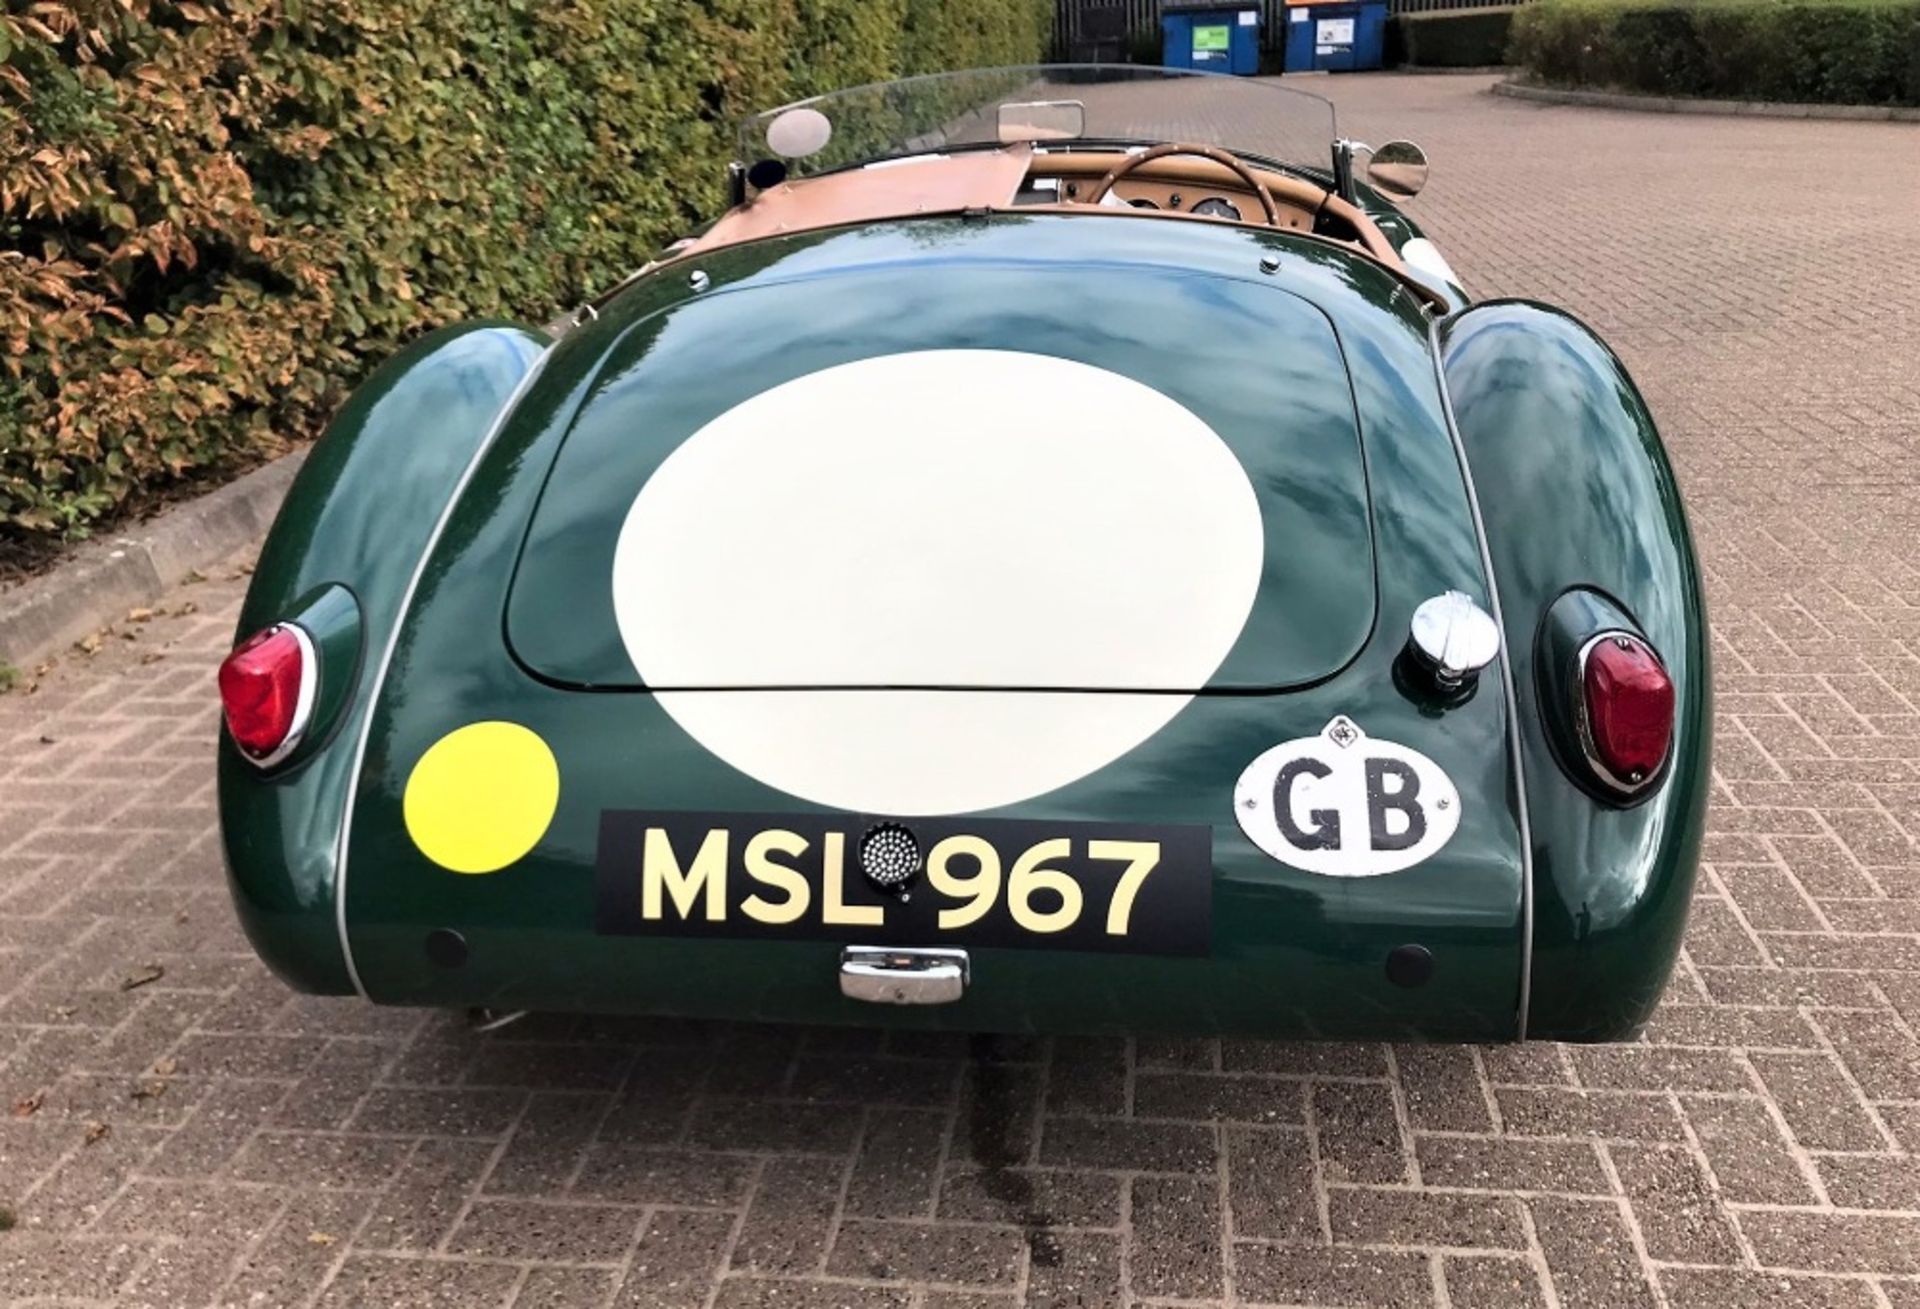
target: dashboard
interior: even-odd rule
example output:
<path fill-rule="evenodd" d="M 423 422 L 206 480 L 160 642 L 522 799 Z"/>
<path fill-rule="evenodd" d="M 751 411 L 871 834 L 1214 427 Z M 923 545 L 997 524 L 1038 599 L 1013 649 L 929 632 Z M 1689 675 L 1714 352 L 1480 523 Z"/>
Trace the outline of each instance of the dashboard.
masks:
<path fill-rule="evenodd" d="M 1262 223 L 1264 218 L 1258 198 L 1245 190 L 1208 183 L 1185 184 L 1140 178 L 1125 178 L 1114 184 L 1113 197 L 1134 208 L 1214 218 L 1228 221 Z M 1093 190 L 1095 179 L 1074 177 L 1031 178 L 1016 199 L 1016 204 L 1074 203 Z M 1276 197 L 1281 226 L 1291 230 L 1312 231 L 1313 214 Z"/>

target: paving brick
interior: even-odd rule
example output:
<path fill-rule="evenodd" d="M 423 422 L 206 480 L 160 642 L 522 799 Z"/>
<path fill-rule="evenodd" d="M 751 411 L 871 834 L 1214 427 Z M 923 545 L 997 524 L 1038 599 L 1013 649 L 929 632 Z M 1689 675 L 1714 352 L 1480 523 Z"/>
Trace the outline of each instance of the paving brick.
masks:
<path fill-rule="evenodd" d="M 1384 1085 L 1324 1083 L 1314 1086 L 1312 1104 L 1322 1170 L 1329 1180 L 1351 1182 L 1398 1182 L 1406 1179 L 1407 1165 L 1391 1093 Z"/>
<path fill-rule="evenodd" d="M 717 1097 L 696 1105 L 689 1136 L 696 1145 L 716 1149 L 841 1154 L 851 1149 L 861 1123 L 859 1113 L 850 1113 L 845 1105 L 798 1102 L 772 1102 Z"/>
<path fill-rule="evenodd" d="M 1407 1190 L 1336 1187 L 1329 1190 L 1329 1219 L 1335 1243 L 1520 1250 L 1527 1246 L 1520 1200 L 1504 1197 Z"/>
<path fill-rule="evenodd" d="M 392 1134 L 497 1137 L 505 1134 L 514 1124 L 528 1103 L 528 1092 L 514 1089 L 424 1088 L 381 1086 L 371 1088 L 361 1100 L 349 1102 L 350 1118 L 347 1125 L 357 1131 Z M 296 1086 L 289 1096 L 298 1097 L 302 1089 Z"/>
<path fill-rule="evenodd" d="M 325 1283 L 346 1252 L 353 1250 L 370 1202 L 366 1193 L 317 1192 L 294 1195 L 267 1233 L 246 1250 L 236 1264 L 233 1276 L 220 1289 L 217 1304 L 250 1309 L 273 1309 L 310 1304 L 315 1289 Z M 427 1301 L 450 1289 L 429 1278 L 419 1296 Z M 402 1283 L 384 1282 L 381 1289 L 399 1292 Z M 405 1298 L 391 1303 L 410 1303 Z M 348 1298 L 344 1292 L 335 1301 Z"/>
<path fill-rule="evenodd" d="M 734 1220 L 730 1215 L 662 1209 L 648 1219 L 613 1303 L 625 1309 L 672 1309 L 705 1304 L 714 1289 Z"/>
<path fill-rule="evenodd" d="M 1623 1217 L 1616 1205 L 1608 1202 L 1533 1198 L 1526 1201 L 1534 1223 L 1537 1241 L 1545 1256 L 1551 1280 L 1562 1304 L 1603 1309 L 1636 1309 L 1656 1303 Z"/>
<path fill-rule="evenodd" d="M 1042 1069 L 997 1061 L 981 1061 L 970 1065 L 963 1076 L 950 1153 L 956 1160 L 992 1167 L 1004 1167 L 1032 1162 L 1038 1143 L 1038 1122 L 1042 1085 Z"/>
<path fill-rule="evenodd" d="M 714 1309 L 910 1309 L 913 1299 L 909 1292 L 884 1287 L 855 1285 L 844 1281 L 805 1281 L 730 1277 L 721 1283 Z M 1009 1298 L 994 1298 L 994 1302 L 1010 1308 L 1015 1302 Z"/>
<path fill-rule="evenodd" d="M 1767 1304 L 1791 1305 L 1799 1309 L 1876 1309 L 1879 1303 L 1866 1281 L 1728 1270 L 1663 1268 L 1658 1277 L 1666 1292 L 1670 1309 L 1744 1309 Z"/>
<path fill-rule="evenodd" d="M 1499 1138 L 1422 1135 L 1416 1138 L 1416 1154 L 1424 1183 L 1433 1186 L 1487 1190 L 1551 1191 L 1596 1194 L 1608 1193 L 1611 1187 L 1593 1145 Z"/>
<path fill-rule="evenodd" d="M 1885 1141 L 1869 1115 L 1859 1095 L 1834 1059 L 1824 1055 L 1754 1054 L 1749 1057 L 1800 1145 L 1813 1149 L 1842 1150 L 1872 1150 L 1884 1148 Z"/>
<path fill-rule="evenodd" d="M 275 1126 L 314 1129 L 339 1129 L 347 1126 L 364 1096 L 372 1090 L 382 1070 L 398 1051 L 388 1043 L 357 1040 L 330 1041 L 312 1070 L 285 1094 L 272 1115 Z M 442 1121 L 463 1122 L 456 1114 Z"/>
<path fill-rule="evenodd" d="M 995 1169 L 947 1173 L 941 1189 L 937 1213 L 943 1218 L 1014 1224 L 1023 1227 L 1063 1226 L 1109 1228 L 1119 1224 L 1123 1181 L 1115 1174 L 1048 1169 Z"/>
<path fill-rule="evenodd" d="M 619 1264 L 636 1241 L 643 1209 L 575 1203 L 562 1204 L 515 1200 L 482 1200 L 473 1204 L 454 1230 L 446 1246 L 447 1253 L 500 1259 Z"/>
<path fill-rule="evenodd" d="M 150 1157 L 164 1135 L 160 1129 L 123 1126 L 116 1130 L 108 1123 L 84 1125 L 80 1147 L 43 1180 L 28 1199 L 33 1225 L 48 1229 L 81 1229 L 99 1214 Z M 103 1138 L 94 1135 L 103 1127 L 108 1132 Z"/>
<path fill-rule="evenodd" d="M 1226 1148 L 1229 1160 L 1230 1198 L 1234 1211 L 1236 1232 L 1242 1236 L 1310 1241 L 1323 1238 L 1317 1179 L 1310 1138 L 1303 1132 L 1232 1130 L 1226 1133 Z"/>
<path fill-rule="evenodd" d="M 1132 1286 L 1137 1295 L 1196 1299 L 1218 1296 L 1223 1286 L 1224 1274 L 1218 1184 L 1212 1179 L 1198 1180 L 1138 1177 L 1131 1182 L 1131 1238 L 1129 1251 Z"/>
<path fill-rule="evenodd" d="M 870 1113 L 847 1193 L 847 1213 L 863 1216 L 897 1218 L 925 1217 L 931 1215 L 941 1158 L 950 1122 L 946 1113 L 917 1110 L 872 1109 Z"/>
<path fill-rule="evenodd" d="M 92 1230 L 98 1233 L 168 1237 L 182 1240 L 214 1234 L 244 1242 L 260 1235 L 275 1221 L 287 1198 L 271 1190 L 206 1183 L 135 1181 L 119 1194 L 94 1223 Z"/>
<path fill-rule="evenodd" d="M 16 1231 L 0 1243 L 0 1286 L 19 1299 L 54 1296 L 104 1298 L 131 1275 L 146 1253 L 146 1245 L 119 1236 L 96 1238 L 46 1236 Z"/>
<path fill-rule="evenodd" d="M 1782 1049 L 1811 1049 L 1819 1047 L 1819 1037 L 1801 1013 L 1783 1008 L 1739 1008 L 1722 1005 L 1667 1005 L 1663 1005 L 1645 1032 L 1646 1041 L 1654 1045 L 1707 1046 Z"/>
<path fill-rule="evenodd" d="M 1042 1163 L 1072 1168 L 1120 1169 L 1165 1172 L 1212 1172 L 1216 1162 L 1213 1130 L 1189 1125 L 1121 1119 L 1050 1117 L 1045 1124 L 1041 1155 Z"/>
<path fill-rule="evenodd" d="M 1769 864 L 1755 865 L 1716 865 L 1716 875 L 1740 910 L 1748 925 L 1757 931 L 1784 930 L 1818 930 L 1822 925 L 1818 912 L 1799 884 L 1781 867 Z"/>
<path fill-rule="evenodd" d="M 1826 1272 L 1874 1272 L 1907 1275 L 1920 1274 L 1920 1218 L 1854 1214 L 1829 1214 L 1785 1211 L 1751 1210 L 1740 1213 L 1738 1222 L 1762 1266 Z"/>
<path fill-rule="evenodd" d="M 373 1304 L 414 1306 L 419 1309 L 465 1309 L 506 1304 L 519 1278 L 519 1270 L 505 1266 L 369 1255 L 349 1258 L 318 1302 L 322 1309 L 346 1309 Z"/>
<path fill-rule="evenodd" d="M 1222 1066 L 1229 1072 L 1255 1072 L 1294 1076 L 1380 1078 L 1387 1075 L 1386 1051 L 1378 1046 L 1348 1043 L 1289 1043 L 1266 1041 L 1222 1040 L 1221 1045 Z"/>
<path fill-rule="evenodd" d="M 873 1279 L 1011 1285 L 1017 1281 L 1025 1255 L 1026 1242 L 1018 1231 L 983 1226 L 852 1220 L 843 1223 L 828 1260 L 829 1273 Z"/>
<path fill-rule="evenodd" d="M 936 1061 L 877 1057 L 857 1058 L 800 1058 L 793 1073 L 792 1094 L 811 1099 L 846 1101 L 859 1104 L 943 1105 L 951 1101 L 960 1067 L 957 1061 Z"/>
<path fill-rule="evenodd" d="M 1370 1250 L 1326 1249 L 1240 1243 L 1235 1251 L 1239 1290 L 1244 1301 L 1298 1305 L 1364 1305 L 1385 1309 L 1433 1305 L 1432 1277 L 1426 1255 Z"/>
<path fill-rule="evenodd" d="M 1119 1038 L 1057 1037 L 1047 1090 L 1046 1111 L 1052 1114 L 1089 1115 L 1119 1115 L 1127 1111 L 1127 1043 Z"/>
<path fill-rule="evenodd" d="M 1920 1209 L 1920 1160 L 1911 1156 L 1876 1156 L 1822 1156 L 1817 1159 L 1817 1170 L 1833 1203 L 1844 1208 L 1911 1210 Z"/>
<path fill-rule="evenodd" d="M 1869 1100 L 1920 1100 L 1920 1044 L 1879 1015 L 1819 1012 L 1813 1015 Z M 1920 937 L 1915 937 L 1915 944 L 1920 947 Z"/>
<path fill-rule="evenodd" d="M 1649 1256 L 1659 1262 L 1734 1265 L 1741 1261 L 1741 1253 L 1726 1214 L 1705 1173 L 1689 1151 L 1678 1148 L 1614 1146 L 1606 1147 L 1635 1215 Z"/>
<path fill-rule="evenodd" d="M 714 1207 L 735 1205 L 744 1199 L 751 1166 L 745 1159 L 721 1157 L 702 1152 L 596 1145 L 588 1153 L 572 1189 L 577 1196 L 619 1203 L 668 1203 Z"/>
<path fill-rule="evenodd" d="M 492 1136 L 510 1122 L 513 1130 L 485 1182 L 490 1192 L 547 1193 L 564 1188 L 577 1172 L 598 1127 L 604 1129 L 608 1098 L 594 1093 L 538 1092 L 523 1101 L 521 1092 L 487 1093 L 508 1095 L 508 1100 L 480 1105 L 465 1119 L 466 1135 Z M 630 1135 L 599 1138 L 610 1147 L 631 1144 Z"/>
<path fill-rule="evenodd" d="M 257 1134 L 231 1167 L 234 1176 L 246 1180 L 304 1187 L 374 1188 L 383 1184 L 396 1173 L 411 1151 L 411 1142 L 384 1137 L 343 1134 L 264 1132 Z"/>
<path fill-rule="evenodd" d="M 1581 1084 L 1597 1089 L 1632 1090 L 1687 1090 L 1723 1092 L 1743 1092 L 1754 1088 L 1739 1058 L 1727 1052 L 1626 1045 L 1613 1047 L 1582 1047 L 1570 1051 Z"/>
<path fill-rule="evenodd" d="M 237 1240 L 156 1243 L 140 1270 L 119 1288 L 114 1302 L 129 1309 L 174 1309 L 178 1306 L 206 1302 L 212 1290 L 227 1281 L 246 1246 Z"/>
<path fill-rule="evenodd" d="M 451 1230 L 488 1167 L 494 1147 L 469 1141 L 431 1140 L 421 1143 L 373 1207 L 358 1243 L 367 1249 L 424 1252 L 434 1249 Z"/>
<path fill-rule="evenodd" d="M 1492 1131 L 1491 1113 L 1472 1050 L 1465 1047 L 1420 1046 L 1396 1048 L 1395 1056 L 1410 1122 L 1416 1130 L 1440 1130 L 1464 1132 Z"/>
<path fill-rule="evenodd" d="M 1141 1072 L 1135 1076 L 1134 1113 L 1139 1117 L 1230 1121 L 1263 1124 L 1304 1124 L 1306 1084 L 1296 1080 L 1259 1076 Z"/>
<path fill-rule="evenodd" d="M 1569 1091 L 1499 1087 L 1495 1095 L 1508 1133 L 1525 1136 L 1615 1138 L 1643 1141 L 1680 1141 L 1684 1137 L 1679 1114 L 1669 1097 L 1634 1093 Z"/>
<path fill-rule="evenodd" d="M 1774 1006 L 1816 1005 L 1826 1008 L 1878 1009 L 1881 1003 L 1868 975 L 1853 973 L 1818 972 L 1806 969 L 1754 968 L 1703 968 L 1698 970 L 1710 997 L 1716 1004 Z"/>
<path fill-rule="evenodd" d="M 1521 1258 L 1449 1255 L 1443 1261 L 1444 1277 L 1451 1309 L 1525 1309 L 1529 1306 L 1546 1306 L 1547 1300 L 1540 1272 L 1533 1263 Z"/>
<path fill-rule="evenodd" d="M 530 1270 L 511 1302 L 513 1309 L 574 1309 L 578 1306 L 591 1306 L 605 1303 L 617 1285 L 618 1275 L 612 1271 L 583 1268 L 537 1267 Z"/>
<path fill-rule="evenodd" d="M 812 1159 L 784 1157 L 768 1160 L 741 1225 L 729 1264 L 732 1269 L 758 1273 L 799 1274 L 817 1271 L 824 1265 L 834 1219 L 845 1185 L 844 1169 L 822 1167 Z"/>
<path fill-rule="evenodd" d="M 634 1057 L 630 1050 L 616 1046 L 582 1045 L 550 1045 L 501 1040 L 487 1043 L 468 1069 L 467 1081 L 473 1085 L 538 1087 L 547 1089 L 614 1090 L 621 1084 Z"/>
<path fill-rule="evenodd" d="M 1025 1303 L 1029 1306 L 1065 1309 L 1123 1303 L 1121 1241 L 1117 1235 L 1088 1232 L 1042 1232 L 1029 1237 L 1030 1265 Z"/>
<path fill-rule="evenodd" d="M 1817 1198 L 1766 1104 L 1758 1098 L 1683 1097 L 1684 1110 L 1725 1201 L 1774 1204 L 1812 1204 Z"/>

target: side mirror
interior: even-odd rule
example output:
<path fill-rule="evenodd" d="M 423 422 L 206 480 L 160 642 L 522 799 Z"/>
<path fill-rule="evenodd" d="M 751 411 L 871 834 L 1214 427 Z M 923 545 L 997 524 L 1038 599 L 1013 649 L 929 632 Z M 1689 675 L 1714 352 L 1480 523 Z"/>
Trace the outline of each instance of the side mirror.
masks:
<path fill-rule="evenodd" d="M 1393 199 L 1407 199 L 1419 194 L 1428 180 L 1428 160 L 1420 146 L 1408 141 L 1392 141 L 1372 150 L 1366 171 L 1367 181 L 1377 190 Z"/>

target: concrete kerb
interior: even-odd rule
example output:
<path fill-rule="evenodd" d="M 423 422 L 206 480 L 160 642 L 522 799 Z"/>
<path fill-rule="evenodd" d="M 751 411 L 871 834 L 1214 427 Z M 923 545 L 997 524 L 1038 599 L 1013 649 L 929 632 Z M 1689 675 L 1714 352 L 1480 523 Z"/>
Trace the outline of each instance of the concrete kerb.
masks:
<path fill-rule="evenodd" d="M 0 663 L 26 669 L 87 635 L 124 618 L 128 610 L 150 603 L 196 570 L 214 564 L 264 535 L 307 452 L 293 452 L 212 492 L 172 508 L 130 531 L 89 543 L 46 573 L 0 592 Z"/>
<path fill-rule="evenodd" d="M 1920 123 L 1920 107 L 1775 103 L 1664 97 L 1622 92 L 1609 92 L 1543 87 L 1509 80 L 1496 83 L 1489 90 L 1496 95 L 1544 104 L 1669 113 L 1713 114 L 1735 116 L 1832 120 L 1886 121 Z"/>

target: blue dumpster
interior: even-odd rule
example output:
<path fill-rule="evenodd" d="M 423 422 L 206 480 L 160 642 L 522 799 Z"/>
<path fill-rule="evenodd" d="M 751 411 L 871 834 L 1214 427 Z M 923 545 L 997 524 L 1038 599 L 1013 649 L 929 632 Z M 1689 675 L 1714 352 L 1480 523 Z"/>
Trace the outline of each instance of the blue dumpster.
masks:
<path fill-rule="evenodd" d="M 1387 8 L 1386 0 L 1342 0 L 1332 3 L 1320 3 L 1315 0 L 1288 0 L 1284 71 L 1350 71 L 1376 69 L 1382 67 Z"/>
<path fill-rule="evenodd" d="M 1254 76 L 1259 70 L 1259 7 L 1251 3 L 1223 3 L 1219 0 L 1162 0 L 1163 63 L 1168 67 Z"/>

